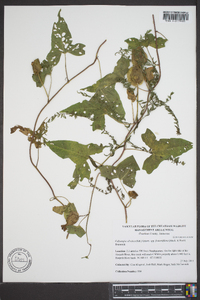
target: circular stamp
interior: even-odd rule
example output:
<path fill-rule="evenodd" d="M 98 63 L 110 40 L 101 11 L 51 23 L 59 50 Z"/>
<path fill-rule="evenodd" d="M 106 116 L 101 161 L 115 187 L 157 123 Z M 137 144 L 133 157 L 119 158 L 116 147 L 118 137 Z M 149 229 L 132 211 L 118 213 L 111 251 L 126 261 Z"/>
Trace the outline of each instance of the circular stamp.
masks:
<path fill-rule="evenodd" d="M 18 273 L 22 273 L 28 270 L 30 267 L 32 263 L 32 258 L 30 254 L 26 249 L 22 248 L 14 248 L 9 254 L 7 258 L 7 262 L 10 269 L 15 272 Z"/>

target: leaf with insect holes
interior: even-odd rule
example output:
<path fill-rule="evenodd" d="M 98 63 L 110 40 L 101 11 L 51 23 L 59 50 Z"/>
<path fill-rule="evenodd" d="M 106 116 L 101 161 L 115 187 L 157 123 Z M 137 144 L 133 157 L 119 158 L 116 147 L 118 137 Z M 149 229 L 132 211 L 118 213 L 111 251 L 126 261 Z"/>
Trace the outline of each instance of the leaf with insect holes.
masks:
<path fill-rule="evenodd" d="M 165 44 L 168 40 L 164 38 L 160 37 L 157 37 L 157 40 L 155 37 L 152 33 L 146 33 L 142 42 L 142 45 L 146 47 L 150 46 L 154 48 L 156 48 L 156 42 L 157 44 L 157 48 L 159 49 L 165 47 Z"/>
<path fill-rule="evenodd" d="M 37 87 L 42 87 L 44 84 L 46 76 L 51 74 L 53 67 L 57 65 L 60 59 L 62 53 L 68 53 L 72 54 L 76 56 L 80 56 L 86 54 L 84 49 L 85 45 L 80 43 L 72 44 L 72 37 L 64 18 L 60 16 L 61 9 L 58 13 L 58 22 L 54 22 L 51 37 L 51 49 L 47 55 L 45 60 L 43 60 L 40 65 L 39 59 L 34 60 L 32 63 L 34 73 L 32 77 L 35 82 Z"/>
<path fill-rule="evenodd" d="M 79 181 L 80 179 L 81 181 L 85 178 L 89 179 L 91 171 L 87 161 L 89 158 L 89 156 L 97 153 L 101 153 L 103 151 L 104 147 L 102 144 L 99 146 L 95 144 L 91 143 L 87 145 L 84 145 L 74 141 L 63 140 L 60 140 L 56 141 L 50 141 L 45 144 L 56 154 L 63 159 L 68 158 L 73 161 L 76 165 L 75 170 L 73 174 L 74 180 L 69 185 L 71 189 L 75 188 Z"/>
<path fill-rule="evenodd" d="M 108 179 L 113 179 L 118 178 L 123 181 L 123 183 L 132 188 L 135 184 L 136 180 L 135 181 L 136 171 L 138 171 L 140 169 L 134 157 L 132 156 L 130 156 L 128 157 L 116 166 L 101 166 L 100 168 L 101 176 L 105 177 Z"/>
<path fill-rule="evenodd" d="M 50 64 L 55 66 L 59 62 L 61 54 L 64 53 L 69 53 L 78 56 L 84 55 L 86 50 L 82 49 L 86 46 L 84 44 L 78 43 L 74 45 L 72 43 L 72 37 L 70 32 L 68 26 L 63 17 L 60 16 L 61 9 L 60 11 L 59 9 L 58 16 L 58 22 L 54 22 L 52 31 L 51 40 L 51 51 L 47 54 L 47 59 L 50 63 Z"/>
<path fill-rule="evenodd" d="M 97 91 L 108 87 L 113 86 L 118 82 L 120 82 L 125 78 L 123 77 L 127 74 L 129 65 L 130 63 L 129 59 L 125 58 L 126 57 L 121 57 L 117 62 L 117 64 L 114 69 L 113 72 L 108 74 L 99 80 L 94 84 L 85 88 L 81 89 L 93 93 Z"/>
<path fill-rule="evenodd" d="M 60 112 L 73 116 L 77 117 L 78 116 L 87 118 L 93 121 L 92 126 L 93 131 L 98 129 L 102 130 L 105 126 L 105 115 L 107 115 L 119 122 L 122 122 L 125 118 L 125 112 L 123 107 L 119 96 L 116 90 L 112 87 L 106 87 L 100 90 L 98 90 L 90 100 L 84 100 L 81 104 L 80 102 L 73 105 Z"/>
<path fill-rule="evenodd" d="M 77 103 L 61 111 L 61 114 L 65 113 L 75 117 L 79 116 L 84 117 L 89 119 L 93 122 L 92 127 L 93 131 L 97 130 L 97 129 L 101 130 L 105 128 L 105 115 L 109 116 L 118 122 L 123 122 L 125 119 L 125 112 L 121 101 L 119 95 L 115 89 L 115 84 L 118 82 L 123 81 L 124 77 L 128 71 L 128 69 L 130 62 L 128 58 L 121 57 L 118 61 L 114 69 L 113 73 L 111 73 L 99 80 L 93 85 L 81 90 L 86 90 L 89 92 L 95 93 L 88 102 L 88 100 L 85 100 L 82 102 Z"/>
<path fill-rule="evenodd" d="M 157 37 L 157 40 L 154 35 L 148 31 L 143 38 L 139 39 L 135 38 L 129 38 L 124 41 L 128 44 L 128 48 L 131 49 L 135 49 L 139 47 L 146 47 L 150 46 L 154 48 L 156 48 L 156 42 L 157 44 L 157 48 L 159 49 L 165 47 L 165 44 L 167 41 L 168 40 L 161 37 Z"/>
<path fill-rule="evenodd" d="M 186 140 L 178 138 L 162 139 L 158 140 L 157 142 L 156 137 L 153 132 L 149 129 L 147 129 L 145 133 L 141 135 L 143 140 L 147 146 L 151 149 L 151 156 L 147 158 L 144 162 L 142 170 L 147 170 L 145 171 L 149 174 L 153 172 L 159 165 L 162 161 L 167 160 L 171 158 L 175 158 L 181 155 L 191 149 L 193 148 L 192 143 Z"/>

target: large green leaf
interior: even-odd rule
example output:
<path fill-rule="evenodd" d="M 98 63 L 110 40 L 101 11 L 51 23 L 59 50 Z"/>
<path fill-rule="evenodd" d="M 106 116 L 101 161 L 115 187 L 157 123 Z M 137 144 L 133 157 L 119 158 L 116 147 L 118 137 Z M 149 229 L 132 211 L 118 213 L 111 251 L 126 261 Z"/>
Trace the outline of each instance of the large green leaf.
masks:
<path fill-rule="evenodd" d="M 148 46 L 152 46 L 150 47 L 156 48 L 156 40 L 154 35 L 152 34 L 147 34 L 146 33 L 145 38 L 143 42 L 143 45 L 147 47 Z M 161 37 L 157 37 L 157 48 L 159 49 L 165 47 L 165 44 L 167 41 L 168 40 Z"/>
<path fill-rule="evenodd" d="M 114 75 L 118 76 L 118 81 L 119 81 L 127 74 L 130 62 L 128 58 L 122 56 L 117 62 L 117 64 L 114 69 L 113 74 L 116 74 Z"/>
<path fill-rule="evenodd" d="M 144 134 L 142 134 L 142 138 L 145 143 L 151 150 L 151 156 L 146 159 L 143 165 L 143 169 L 149 174 L 153 172 L 159 165 L 162 161 L 177 157 L 188 151 L 193 147 L 191 142 L 188 141 L 183 139 L 177 138 L 163 139 L 158 140 L 157 142 L 156 137 L 153 132 L 149 129 L 148 128 Z"/>
<path fill-rule="evenodd" d="M 68 185 L 72 188 L 75 188 L 79 181 L 80 179 L 81 181 L 85 178 L 89 179 L 91 171 L 89 166 L 87 162 L 87 159 L 89 159 L 89 156 L 97 153 L 101 153 L 105 147 L 102 145 L 99 146 L 91 143 L 87 145 L 84 145 L 74 141 L 60 140 L 56 141 L 50 141 L 46 143 L 49 148 L 60 157 L 64 159 L 68 158 L 73 161 L 76 165 L 75 170 L 73 174 L 74 180 Z"/>
<path fill-rule="evenodd" d="M 70 53 L 77 56 L 82 56 L 80 55 L 86 54 L 85 53 L 84 49 L 85 45 L 78 43 L 74 45 L 72 43 L 72 36 L 66 23 L 63 17 L 60 16 L 61 9 L 58 14 L 58 22 L 54 22 L 52 31 L 51 40 L 51 50 L 47 56 L 47 60 L 54 66 L 58 63 L 60 59 L 61 53 Z"/>
<path fill-rule="evenodd" d="M 35 82 L 37 87 L 41 87 L 44 84 L 46 76 L 51 74 L 52 70 L 53 67 L 57 65 L 60 60 L 61 54 L 64 53 L 70 53 L 77 56 L 80 56 L 85 54 L 84 45 L 80 43 L 72 44 L 72 37 L 68 27 L 63 17 L 60 16 L 61 9 L 60 11 L 59 9 L 58 16 L 58 22 L 54 22 L 51 37 L 51 49 L 47 55 L 45 60 L 42 61 L 41 66 L 42 67 L 41 71 L 38 77 L 38 74 L 33 74 L 32 77 Z"/>
<path fill-rule="evenodd" d="M 128 44 L 128 48 L 131 49 L 135 49 L 141 46 L 141 42 L 136 38 L 129 38 L 124 41 Z"/>
<path fill-rule="evenodd" d="M 123 181 L 123 183 L 132 188 L 135 184 L 136 180 L 135 181 L 136 171 L 140 170 L 139 169 L 139 167 L 134 157 L 132 155 L 124 160 L 116 166 L 108 166 L 108 165 L 100 167 L 100 171 L 102 176 L 107 178 L 108 179 L 113 179 L 118 178 Z"/>
<path fill-rule="evenodd" d="M 105 119 L 104 115 L 108 115 L 112 118 L 119 122 L 123 121 L 125 116 L 125 112 L 123 107 L 119 96 L 116 90 L 112 87 L 108 87 L 97 91 L 94 95 L 89 101 L 85 100 L 81 103 L 80 102 L 73 105 L 60 112 L 65 113 L 75 117 L 79 116 L 88 118 L 93 121 L 92 126 L 93 130 L 100 129 L 100 130 L 104 129 L 105 125 Z"/>
<path fill-rule="evenodd" d="M 99 89 L 101 89 L 115 85 L 117 82 L 121 82 L 124 78 L 125 75 L 127 74 L 129 65 L 130 63 L 129 59 L 125 58 L 126 57 L 121 57 L 117 62 L 117 64 L 114 69 L 113 72 L 108 74 L 99 80 L 94 84 L 85 88 L 81 89 L 83 90 L 87 90 L 89 92 L 95 92 Z"/>
<path fill-rule="evenodd" d="M 93 121 L 92 126 L 93 130 L 100 129 L 100 130 L 104 129 L 105 125 L 105 115 L 107 114 L 112 118 L 119 122 L 123 122 L 125 119 L 125 112 L 122 103 L 118 94 L 114 87 L 117 82 L 123 81 L 125 75 L 128 71 L 129 64 L 129 60 L 127 58 L 121 57 L 118 61 L 114 71 L 96 82 L 95 84 L 84 89 L 90 92 L 95 93 L 88 102 L 88 100 L 85 100 L 82 102 L 77 103 L 61 111 L 61 113 L 65 113 L 76 117 L 78 116 L 87 118 Z"/>
<path fill-rule="evenodd" d="M 124 41 L 128 44 L 128 48 L 131 49 L 135 49 L 139 47 L 146 47 L 150 46 L 154 48 L 156 48 L 156 39 L 154 35 L 148 31 L 143 38 L 139 39 L 135 38 L 129 38 Z M 168 40 L 161 37 L 157 37 L 157 49 L 165 47 L 165 44 L 167 41 Z"/>

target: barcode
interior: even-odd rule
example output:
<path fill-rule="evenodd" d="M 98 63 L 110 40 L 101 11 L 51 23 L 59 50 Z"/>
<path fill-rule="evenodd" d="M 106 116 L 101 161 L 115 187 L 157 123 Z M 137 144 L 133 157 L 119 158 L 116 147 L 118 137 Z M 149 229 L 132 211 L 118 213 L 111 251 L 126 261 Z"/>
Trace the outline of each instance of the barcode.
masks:
<path fill-rule="evenodd" d="M 189 12 L 185 12 L 173 11 L 163 11 L 163 20 L 169 22 L 182 22 L 189 21 Z"/>

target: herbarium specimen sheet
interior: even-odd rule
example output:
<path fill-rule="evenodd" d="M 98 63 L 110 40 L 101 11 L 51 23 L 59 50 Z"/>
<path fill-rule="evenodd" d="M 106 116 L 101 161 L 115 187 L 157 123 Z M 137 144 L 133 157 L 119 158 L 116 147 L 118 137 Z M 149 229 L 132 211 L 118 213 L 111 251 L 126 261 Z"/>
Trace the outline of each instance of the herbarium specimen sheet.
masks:
<path fill-rule="evenodd" d="M 196 49 L 196 30 L 195 7 L 189 6 L 86 6 L 5 6 L 4 56 L 4 200 L 3 205 L 4 251 L 3 276 L 5 282 L 103 282 L 107 281 L 128 282 L 196 282 Z"/>

